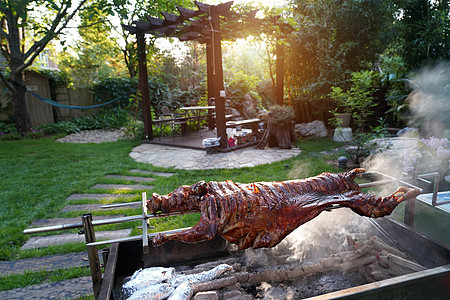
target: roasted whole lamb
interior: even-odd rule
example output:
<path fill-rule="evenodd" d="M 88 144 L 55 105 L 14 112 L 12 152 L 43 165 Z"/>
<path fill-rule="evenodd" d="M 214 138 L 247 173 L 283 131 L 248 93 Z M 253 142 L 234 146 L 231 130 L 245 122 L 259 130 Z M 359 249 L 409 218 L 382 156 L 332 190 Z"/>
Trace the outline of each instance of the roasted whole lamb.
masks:
<path fill-rule="evenodd" d="M 153 240 L 153 245 L 160 245 L 170 240 L 176 240 L 188 243 L 194 243 L 215 238 L 220 235 L 227 241 L 237 244 L 241 249 L 252 248 L 266 248 L 273 247 L 296 228 L 314 218 L 323 211 L 336 204 L 350 208 L 359 215 L 374 218 L 389 215 L 400 202 L 416 197 L 419 192 L 415 189 L 400 187 L 392 194 L 386 197 L 379 197 L 375 195 L 363 193 L 354 179 L 357 174 L 366 170 L 359 168 L 350 171 L 337 174 L 331 173 L 324 173 L 311 178 L 278 182 L 258 182 L 247 184 L 234 183 L 230 181 L 219 182 L 213 181 L 207 183 L 202 181 L 190 186 L 181 186 L 167 195 L 159 195 L 155 193 L 147 203 L 148 209 L 154 213 L 188 212 L 201 212 L 201 217 L 199 222 L 191 228 L 181 232 L 169 234 L 158 234 Z"/>

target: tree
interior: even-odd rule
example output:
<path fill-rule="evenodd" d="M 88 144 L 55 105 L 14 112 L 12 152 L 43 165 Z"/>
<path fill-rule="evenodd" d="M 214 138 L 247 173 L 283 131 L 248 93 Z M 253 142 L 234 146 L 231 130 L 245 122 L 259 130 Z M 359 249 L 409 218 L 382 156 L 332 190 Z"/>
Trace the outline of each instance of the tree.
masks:
<path fill-rule="evenodd" d="M 325 0 L 321 1 L 307 0 L 293 0 L 294 16 L 298 23 L 298 30 L 290 38 L 289 69 L 292 79 L 291 83 L 298 97 L 306 97 L 310 99 L 321 99 L 329 93 L 331 86 L 345 79 L 354 71 L 370 68 L 377 59 L 379 54 L 383 52 L 386 40 L 392 20 L 392 8 L 389 0 L 363 0 L 359 1 L 347 0 Z"/>
<path fill-rule="evenodd" d="M 450 14 L 448 0 L 396 0 L 399 13 L 399 23 L 398 30 L 402 45 L 401 53 L 404 60 L 409 68 L 419 68 L 425 63 L 443 59 L 450 59 Z"/>
<path fill-rule="evenodd" d="M 121 53 L 121 49 L 117 42 L 117 37 L 111 37 L 112 24 L 108 21 L 109 12 L 105 10 L 101 10 L 93 4 L 88 3 L 86 8 L 79 13 L 80 19 L 78 30 L 81 39 L 76 42 L 71 51 L 64 51 L 60 56 L 61 58 L 58 63 L 59 68 L 62 72 L 66 73 L 77 88 L 82 87 L 92 87 L 93 82 L 97 80 L 102 80 L 109 77 L 119 76 L 126 72 Z"/>
<path fill-rule="evenodd" d="M 175 13 L 177 5 L 178 6 L 189 8 L 193 5 L 193 2 L 189 0 L 177 0 L 163 1 L 143 0 L 139 1 L 129 0 L 113 0 L 112 10 L 118 15 L 122 23 L 122 24 L 132 26 L 133 22 L 141 20 L 145 21 L 145 17 L 148 16 L 156 18 L 162 18 L 161 12 Z M 125 44 L 122 50 L 124 58 L 128 71 L 129 75 L 131 78 L 136 76 L 138 71 L 137 48 L 135 36 L 122 28 L 119 32 Z M 156 52 L 154 45 L 156 38 L 155 36 L 149 36 L 147 42 L 147 49 L 151 52 Z"/>
<path fill-rule="evenodd" d="M 8 63 L 9 67 L 8 74 L 4 74 L 0 72 L 0 77 L 10 91 L 13 107 L 13 112 L 18 132 L 28 132 L 31 128 L 31 123 L 25 99 L 24 78 L 24 72 L 33 62 L 52 40 L 59 36 L 68 25 L 69 21 L 80 11 L 88 0 L 81 0 L 74 7 L 72 1 L 62 0 L 57 1 L 47 0 L 0 0 L 0 16 L 1 20 L 0 37 L 0 44 L 2 53 Z M 32 31 L 33 35 L 33 39 L 27 39 L 26 29 Z"/>

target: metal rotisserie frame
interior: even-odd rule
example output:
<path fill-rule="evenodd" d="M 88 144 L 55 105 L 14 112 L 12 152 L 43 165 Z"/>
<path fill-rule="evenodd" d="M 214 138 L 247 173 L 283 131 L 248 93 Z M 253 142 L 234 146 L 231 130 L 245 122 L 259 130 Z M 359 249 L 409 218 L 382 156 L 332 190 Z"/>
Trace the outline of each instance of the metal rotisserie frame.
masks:
<path fill-rule="evenodd" d="M 450 249 L 434 240 L 397 221 L 387 218 L 371 221 L 380 233 L 380 238 L 386 240 L 385 234 L 389 234 L 389 238 L 395 240 L 395 246 L 409 255 L 415 260 L 428 269 L 410 274 L 347 289 L 314 297 L 318 299 L 395 299 L 399 297 L 403 299 L 443 299 L 450 294 Z M 109 256 L 107 260 L 103 282 L 100 290 L 99 299 L 115 299 L 114 294 L 118 295 L 118 289 L 120 289 L 120 278 L 131 275 L 140 268 L 155 266 L 174 266 L 208 261 L 208 259 L 230 256 L 227 243 L 221 238 L 196 244 L 187 244 L 175 241 L 171 241 L 159 247 L 150 247 L 150 253 L 144 254 L 141 241 L 130 241 L 111 244 Z"/>
<path fill-rule="evenodd" d="M 116 286 L 117 278 L 130 275 L 139 268 L 154 266 L 169 266 L 192 263 L 201 260 L 229 255 L 228 250 L 228 244 L 222 238 L 195 244 L 185 244 L 181 242 L 171 241 L 159 247 L 152 247 L 150 239 L 156 234 L 148 234 L 148 219 L 162 217 L 167 215 L 151 216 L 147 214 L 146 205 L 146 196 L 144 192 L 142 202 L 142 215 L 105 220 L 93 221 L 90 214 L 83 215 L 82 223 L 60 225 L 41 228 L 28 229 L 23 232 L 27 234 L 75 228 L 82 228 L 86 240 L 93 283 L 94 295 L 96 299 L 113 299 L 112 293 Z M 414 201 L 407 201 L 405 208 L 405 224 L 386 218 L 374 219 L 372 224 L 378 228 L 382 239 L 394 240 L 396 245 L 418 262 L 429 269 L 411 274 L 369 284 L 320 296 L 324 299 L 335 298 L 381 299 L 393 295 L 411 295 L 405 299 L 418 298 L 417 286 L 429 295 L 448 295 L 450 283 L 450 249 L 436 241 L 424 235 L 417 232 L 411 227 L 414 223 Z M 121 239 L 96 242 L 95 237 L 94 226 L 133 221 L 142 220 L 143 235 Z M 360 184 L 361 188 L 376 186 L 392 183 L 397 183 L 423 190 L 415 185 L 379 172 L 362 174 L 377 178 L 374 182 Z M 97 245 L 111 244 L 110 248 L 103 252 L 103 259 L 106 273 L 102 277 Z M 414 182 L 431 183 L 422 178 L 435 177 L 434 185 L 433 192 L 437 192 L 439 180 L 433 173 L 416 176 Z"/>

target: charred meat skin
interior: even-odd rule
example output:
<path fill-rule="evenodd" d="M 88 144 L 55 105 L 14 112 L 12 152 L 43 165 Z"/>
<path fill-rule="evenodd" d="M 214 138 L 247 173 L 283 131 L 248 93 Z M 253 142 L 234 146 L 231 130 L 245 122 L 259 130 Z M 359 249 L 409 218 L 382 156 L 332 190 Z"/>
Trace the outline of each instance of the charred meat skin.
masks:
<path fill-rule="evenodd" d="M 339 173 L 323 173 L 317 176 L 305 179 L 277 182 L 261 182 L 246 184 L 234 183 L 230 181 L 218 182 L 199 182 L 191 186 L 181 186 L 167 195 L 153 194 L 152 199 L 148 200 L 147 206 L 154 214 L 187 211 L 201 212 L 201 217 L 199 222 L 191 228 L 182 232 L 170 234 L 158 234 L 153 240 L 153 245 L 160 245 L 170 240 L 175 240 L 192 243 L 213 239 L 219 235 L 230 242 L 237 244 L 241 249 L 252 248 L 267 248 L 276 246 L 285 237 L 298 227 L 314 218 L 326 209 L 335 204 L 350 208 L 359 215 L 375 218 L 389 215 L 400 202 L 413 198 L 418 195 L 418 190 L 400 187 L 392 195 L 385 197 L 379 197 L 375 195 L 362 193 L 360 187 L 354 180 L 356 174 L 365 172 L 364 169 L 355 169 L 349 172 Z"/>

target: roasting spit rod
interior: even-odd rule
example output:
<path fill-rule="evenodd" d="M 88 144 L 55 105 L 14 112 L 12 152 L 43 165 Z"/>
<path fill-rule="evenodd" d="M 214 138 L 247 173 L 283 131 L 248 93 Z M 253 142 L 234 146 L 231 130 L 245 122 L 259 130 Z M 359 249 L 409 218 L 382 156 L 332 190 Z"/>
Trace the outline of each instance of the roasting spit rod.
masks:
<path fill-rule="evenodd" d="M 148 221 L 152 219 L 177 215 L 195 213 L 193 212 L 173 212 L 169 214 L 163 213 L 155 215 L 149 215 L 144 208 L 146 201 L 146 195 L 143 194 L 142 201 L 123 203 L 117 203 L 103 206 L 102 208 L 108 208 L 125 206 L 133 204 L 142 203 L 142 214 L 140 215 L 127 216 L 123 217 L 99 220 L 93 220 L 91 225 L 96 226 L 136 221 L 141 221 L 144 234 L 125 238 L 114 239 L 102 241 L 97 241 L 93 243 L 88 243 L 87 246 L 89 247 L 102 245 L 125 241 L 143 240 L 143 245 L 144 249 L 147 249 L 149 243 L 148 239 L 154 237 L 157 233 L 145 233 L 148 229 Z M 388 179 L 360 184 L 359 187 L 364 188 L 378 186 L 393 182 L 397 182 L 419 190 L 420 192 L 424 192 L 421 188 L 396 178 L 380 172 L 373 172 L 360 174 L 360 176 L 374 174 L 382 176 Z M 83 228 L 83 222 L 77 223 L 57 225 L 35 228 L 30 228 L 23 231 L 24 234 L 31 234 L 56 231 L 70 229 Z M 342 207 L 337 204 L 326 209 L 327 212 Z M 166 233 L 186 230 L 186 228 L 181 229 L 166 231 Z M 431 174 L 426 174 L 420 177 L 424 178 Z"/>

